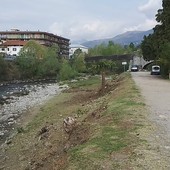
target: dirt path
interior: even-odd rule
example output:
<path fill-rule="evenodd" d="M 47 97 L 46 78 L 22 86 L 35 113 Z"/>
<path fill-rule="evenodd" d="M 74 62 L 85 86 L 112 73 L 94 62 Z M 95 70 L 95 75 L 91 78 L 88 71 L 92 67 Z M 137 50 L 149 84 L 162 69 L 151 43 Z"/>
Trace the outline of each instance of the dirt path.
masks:
<path fill-rule="evenodd" d="M 151 122 L 151 123 L 155 125 L 156 129 L 150 137 L 151 146 L 157 151 L 157 158 L 152 157 L 155 159 L 155 162 L 160 161 L 160 165 L 161 164 L 161 160 L 165 160 L 166 164 L 166 166 L 158 169 L 165 169 L 169 170 L 170 168 L 170 81 L 161 79 L 160 76 L 154 76 L 149 74 L 151 73 L 147 72 L 135 72 L 137 73 L 132 73 L 132 76 L 136 84 L 139 88 L 140 89 L 143 96 L 144 96 L 145 102 L 147 106 L 151 113 L 148 118 Z"/>

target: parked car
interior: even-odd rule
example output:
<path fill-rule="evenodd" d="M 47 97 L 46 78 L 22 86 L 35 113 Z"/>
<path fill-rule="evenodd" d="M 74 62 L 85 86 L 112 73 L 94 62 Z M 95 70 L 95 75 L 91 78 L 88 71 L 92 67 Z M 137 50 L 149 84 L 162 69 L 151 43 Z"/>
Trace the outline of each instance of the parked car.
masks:
<path fill-rule="evenodd" d="M 135 72 L 139 71 L 139 70 L 138 66 L 134 65 L 131 67 L 131 71 L 133 72 Z"/>
<path fill-rule="evenodd" d="M 160 66 L 158 65 L 153 65 L 151 71 L 151 75 L 160 75 Z"/>

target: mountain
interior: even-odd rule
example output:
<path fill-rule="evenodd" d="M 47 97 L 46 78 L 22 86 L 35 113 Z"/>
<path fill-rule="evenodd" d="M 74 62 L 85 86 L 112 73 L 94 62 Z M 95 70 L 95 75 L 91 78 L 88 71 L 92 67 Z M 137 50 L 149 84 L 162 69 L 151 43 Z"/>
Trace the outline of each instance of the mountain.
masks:
<path fill-rule="evenodd" d="M 111 41 L 117 44 L 125 45 L 129 45 L 131 42 L 135 44 L 136 45 L 140 44 L 143 39 L 144 36 L 148 36 L 148 35 L 153 33 L 153 32 L 152 28 L 151 30 L 145 31 L 129 31 L 122 34 L 120 34 L 112 38 L 106 39 L 102 39 L 90 41 L 87 41 L 81 44 L 81 45 L 85 46 L 89 48 L 92 48 L 103 43 L 106 44 L 108 44 L 109 41 Z"/>

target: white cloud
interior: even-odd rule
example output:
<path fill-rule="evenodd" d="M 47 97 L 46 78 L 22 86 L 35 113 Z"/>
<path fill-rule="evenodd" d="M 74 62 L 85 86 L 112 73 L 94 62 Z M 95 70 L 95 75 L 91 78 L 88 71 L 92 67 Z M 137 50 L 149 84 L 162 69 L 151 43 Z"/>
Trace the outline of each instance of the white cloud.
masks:
<path fill-rule="evenodd" d="M 62 23 L 60 22 L 61 23 L 57 22 L 54 22 L 49 28 L 49 32 L 51 32 L 58 35 L 62 35 L 64 32 L 64 27 Z"/>
<path fill-rule="evenodd" d="M 144 31 L 148 30 L 152 28 L 157 24 L 156 20 L 147 19 L 141 24 L 139 24 L 135 26 L 129 27 L 124 28 L 124 32 L 131 31 Z"/>
<path fill-rule="evenodd" d="M 77 40 L 82 39 L 91 40 L 105 38 L 110 38 L 116 36 L 124 31 L 135 30 L 145 30 L 153 28 L 156 24 L 155 17 L 157 10 L 161 8 L 161 0 L 132 0 L 128 1 L 124 0 L 107 0 L 103 1 L 99 0 L 92 0 L 94 1 L 86 0 L 87 1 L 81 0 L 48 0 L 50 1 L 32 0 L 26 1 L 21 0 L 17 0 L 15 6 L 8 6 L 13 0 L 5 0 L 0 7 L 1 12 L 0 19 L 0 30 L 8 30 L 14 27 L 18 28 L 22 30 L 37 30 L 46 31 L 68 38 L 72 40 Z"/>
<path fill-rule="evenodd" d="M 73 40 L 78 40 L 83 38 L 81 37 L 83 37 L 88 40 L 92 40 L 96 39 L 107 38 L 113 37 L 115 34 L 115 33 L 119 32 L 119 31 L 122 26 L 121 22 L 117 21 L 110 21 L 93 20 L 89 21 L 76 21 L 69 23 L 66 24 L 62 23 L 58 23 L 56 22 L 54 23 L 50 26 L 49 31 L 62 36 L 63 34 Z"/>
<path fill-rule="evenodd" d="M 105 17 L 103 18 L 91 15 L 85 14 L 87 15 L 81 15 L 81 12 L 79 13 L 80 15 L 75 16 L 69 21 L 61 21 L 53 22 L 49 28 L 49 31 L 58 35 L 63 36 L 75 41 L 75 40 L 79 40 L 83 39 L 90 40 L 115 37 L 114 36 L 123 32 L 130 31 L 135 31 L 137 30 L 142 31 L 148 30 L 152 28 L 157 24 L 155 18 L 155 16 L 157 12 L 157 10 L 161 8 L 161 0 L 149 0 L 144 4 L 135 8 L 139 10 L 138 11 L 137 17 L 134 13 L 129 13 L 129 15 L 125 15 L 124 17 L 120 17 L 119 15 L 110 13 L 113 17 L 108 16 L 108 18 Z M 132 19 L 128 20 L 128 18 L 129 17 Z M 121 16 L 124 15 L 123 12 Z"/>
<path fill-rule="evenodd" d="M 138 9 L 141 13 L 143 16 L 143 22 L 141 19 L 141 23 L 137 24 L 133 26 L 131 26 L 124 28 L 124 32 L 129 31 L 141 31 L 148 30 L 152 28 L 154 28 L 154 27 L 157 23 L 155 19 L 155 16 L 157 12 L 157 10 L 161 8 L 162 0 L 148 0 L 148 2 L 147 3 L 143 5 L 138 7 Z"/>
<path fill-rule="evenodd" d="M 156 9 L 154 8 L 159 8 L 162 2 L 162 0 L 147 0 L 149 1 L 145 4 L 139 7 L 139 10 L 144 12 L 147 11 L 155 9 L 154 10 Z"/>
<path fill-rule="evenodd" d="M 138 7 L 139 11 L 145 14 L 146 16 L 151 18 L 151 17 L 155 16 L 156 13 L 158 9 L 160 9 L 162 2 L 162 0 L 147 0 L 149 1 L 145 4 Z"/>

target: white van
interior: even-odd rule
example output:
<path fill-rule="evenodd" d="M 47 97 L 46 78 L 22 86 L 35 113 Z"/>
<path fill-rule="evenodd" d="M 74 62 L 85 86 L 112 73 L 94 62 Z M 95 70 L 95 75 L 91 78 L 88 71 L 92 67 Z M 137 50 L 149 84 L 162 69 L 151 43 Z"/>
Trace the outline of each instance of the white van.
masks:
<path fill-rule="evenodd" d="M 153 65 L 151 71 L 151 75 L 160 75 L 160 66 L 158 65 Z"/>

